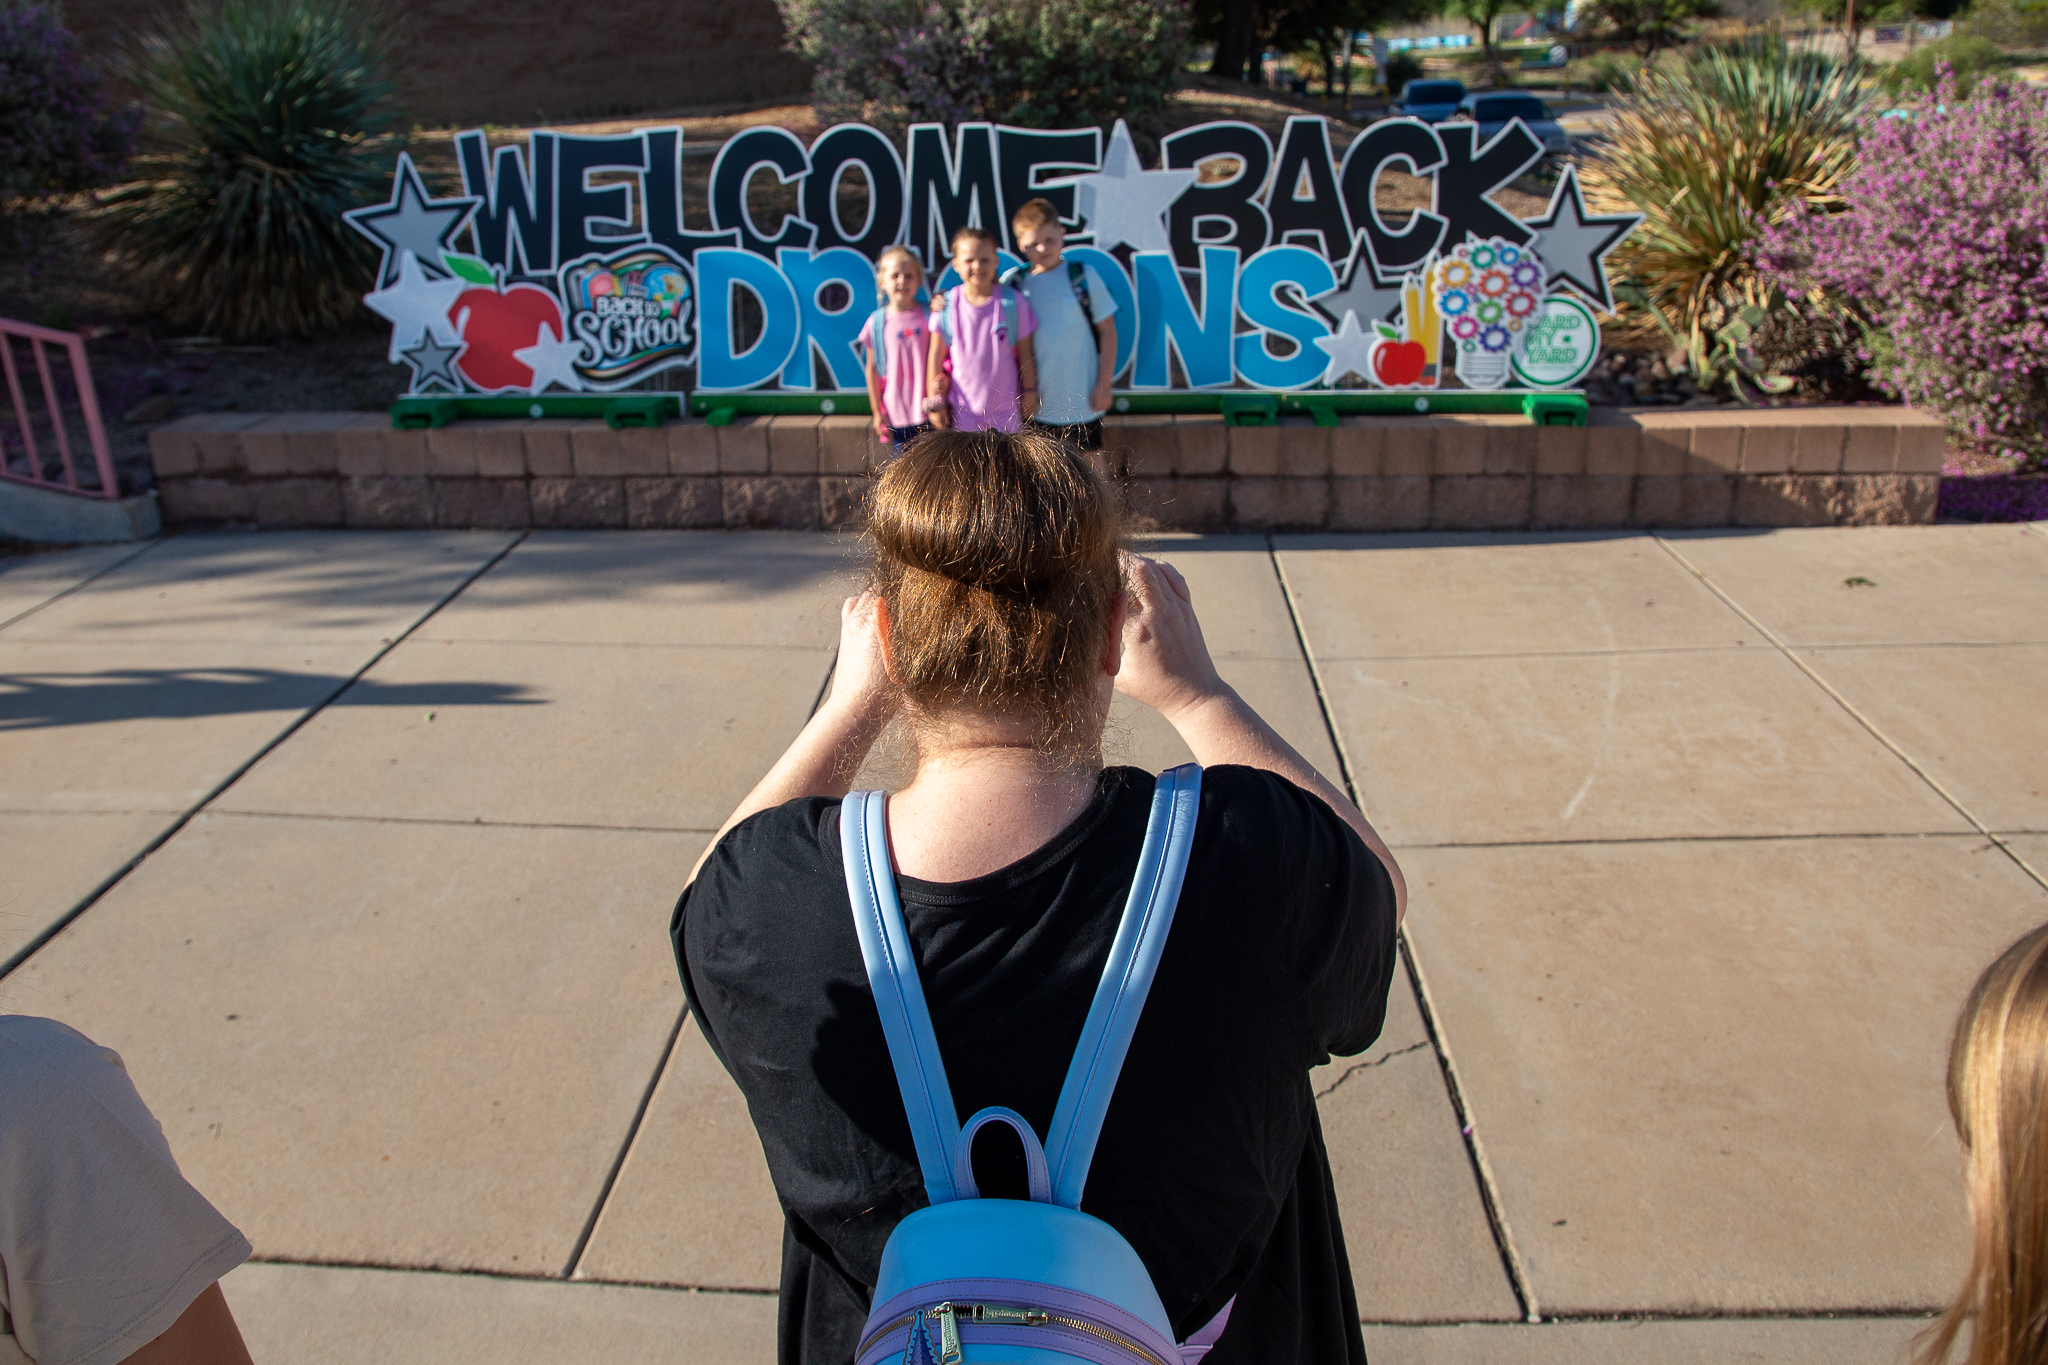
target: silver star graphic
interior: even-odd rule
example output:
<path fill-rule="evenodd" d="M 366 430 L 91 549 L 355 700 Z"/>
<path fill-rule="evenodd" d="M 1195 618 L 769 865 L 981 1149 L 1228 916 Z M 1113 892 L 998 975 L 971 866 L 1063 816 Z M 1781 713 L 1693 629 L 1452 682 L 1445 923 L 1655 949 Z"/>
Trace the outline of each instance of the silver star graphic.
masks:
<path fill-rule="evenodd" d="M 1313 343 L 1330 358 L 1324 377 L 1325 382 L 1333 386 L 1348 373 L 1354 373 L 1372 382 L 1376 382 L 1370 366 L 1370 356 L 1373 346 L 1379 339 L 1377 331 L 1361 325 L 1357 312 L 1346 310 L 1337 333 L 1331 336 L 1313 338 Z"/>
<path fill-rule="evenodd" d="M 444 344 L 427 335 L 415 346 L 400 352 L 400 356 L 413 372 L 410 392 L 423 392 L 430 383 L 443 383 L 452 391 L 461 392 L 463 385 L 452 364 L 466 349 L 466 343 Z"/>
<path fill-rule="evenodd" d="M 458 278 L 428 280 L 416 256 L 409 250 L 401 253 L 397 282 L 364 297 L 365 305 L 394 324 L 387 357 L 391 363 L 398 363 L 403 351 L 415 345 L 424 334 L 447 344 L 461 339 L 447 313 L 459 295 L 473 286 Z"/>
<path fill-rule="evenodd" d="M 1529 245 L 1546 263 L 1545 289 L 1562 281 L 1606 311 L 1614 308 L 1611 289 L 1602 258 L 1644 219 L 1641 214 L 1588 217 L 1575 169 L 1567 164 L 1556 185 L 1545 219 L 1524 221 L 1538 235 Z"/>
<path fill-rule="evenodd" d="M 1199 177 L 1198 170 L 1144 170 L 1124 120 L 1116 120 L 1100 171 L 1046 183 L 1052 185 L 1072 184 L 1076 189 L 1076 206 L 1098 249 L 1107 251 L 1126 243 L 1138 251 L 1171 250 L 1171 240 L 1163 218 L 1172 205 Z"/>
<path fill-rule="evenodd" d="M 1341 323 L 1349 316 L 1356 316 L 1362 324 L 1368 325 L 1385 319 L 1402 304 L 1400 281 L 1389 284 L 1382 282 L 1368 233 L 1361 229 L 1356 234 L 1349 272 L 1343 288 L 1322 298 L 1320 305 L 1331 318 Z"/>
<path fill-rule="evenodd" d="M 580 340 L 568 341 L 559 336 L 551 324 L 543 322 L 539 327 L 534 345 L 512 351 L 513 357 L 532 371 L 531 392 L 538 393 L 546 389 L 550 383 L 560 383 L 566 390 L 579 391 L 587 387 L 583 378 L 573 367 L 584 358 L 585 344 Z"/>
<path fill-rule="evenodd" d="M 399 153 L 391 199 L 384 204 L 348 211 L 342 215 L 353 227 L 385 249 L 379 273 L 379 284 L 388 284 L 397 275 L 402 255 L 410 251 L 431 275 L 449 275 L 442 262 L 443 253 L 449 249 L 449 240 L 463 229 L 482 201 L 477 196 L 430 200 L 408 153 Z"/>

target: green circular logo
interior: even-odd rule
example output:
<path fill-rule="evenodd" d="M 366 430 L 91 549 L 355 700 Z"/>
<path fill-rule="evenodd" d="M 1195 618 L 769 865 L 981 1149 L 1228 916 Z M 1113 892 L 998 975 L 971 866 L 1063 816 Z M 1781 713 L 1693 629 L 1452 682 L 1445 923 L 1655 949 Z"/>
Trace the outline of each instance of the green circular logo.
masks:
<path fill-rule="evenodd" d="M 1528 386 L 1540 388 L 1563 388 L 1577 383 L 1591 369 L 1599 354 L 1599 326 L 1590 307 L 1574 296 L 1560 294 L 1548 296 L 1525 325 L 1528 334 L 1526 344 L 1512 360 L 1516 377 Z"/>

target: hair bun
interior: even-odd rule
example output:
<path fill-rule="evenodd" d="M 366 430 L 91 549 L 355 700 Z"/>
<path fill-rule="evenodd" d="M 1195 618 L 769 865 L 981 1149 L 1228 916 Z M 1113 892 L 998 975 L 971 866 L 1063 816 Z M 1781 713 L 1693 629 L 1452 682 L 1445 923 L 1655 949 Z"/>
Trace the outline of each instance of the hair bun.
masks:
<path fill-rule="evenodd" d="M 1091 669 L 1099 658 L 1120 582 L 1121 527 L 1112 496 L 1086 461 L 1042 433 L 947 432 L 923 436 L 883 473 L 870 510 L 868 533 L 875 550 L 875 578 L 891 613 L 893 661 L 906 699 L 928 710 L 959 702 L 1035 712 L 1044 719 L 1047 744 L 1079 734 L 1098 701 Z"/>

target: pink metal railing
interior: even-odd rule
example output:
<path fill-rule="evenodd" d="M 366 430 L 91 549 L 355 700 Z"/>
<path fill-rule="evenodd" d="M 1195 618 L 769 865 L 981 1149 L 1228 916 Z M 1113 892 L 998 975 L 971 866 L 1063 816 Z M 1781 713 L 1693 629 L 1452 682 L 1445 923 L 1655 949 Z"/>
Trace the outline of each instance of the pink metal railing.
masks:
<path fill-rule="evenodd" d="M 0 418 L 0 478 L 92 498 L 117 499 L 118 484 L 81 335 L 0 317 L 0 371 L 4 371 L 9 409 Z M 40 414 L 32 410 L 23 388 L 21 342 L 25 340 L 42 399 Z M 92 458 L 97 484 L 82 483 L 73 446 L 80 425 Z M 62 346 L 69 355 L 68 403 L 59 374 L 53 372 L 47 348 L 51 346 Z M 54 457 L 45 449 L 54 446 Z"/>

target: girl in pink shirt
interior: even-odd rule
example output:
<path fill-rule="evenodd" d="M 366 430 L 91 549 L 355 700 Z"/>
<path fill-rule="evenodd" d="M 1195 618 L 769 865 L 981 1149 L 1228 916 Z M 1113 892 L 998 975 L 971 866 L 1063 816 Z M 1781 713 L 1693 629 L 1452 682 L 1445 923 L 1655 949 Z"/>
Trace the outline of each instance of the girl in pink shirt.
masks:
<path fill-rule="evenodd" d="M 877 260 L 877 294 L 882 303 L 861 332 L 860 341 L 866 352 L 866 383 L 877 441 L 900 453 L 907 442 L 931 429 L 925 415 L 925 384 L 928 349 L 928 314 L 917 298 L 924 282 L 924 272 L 915 255 L 901 245 L 885 249 Z"/>
<path fill-rule="evenodd" d="M 1036 328 L 1036 315 L 1017 289 L 998 283 L 996 238 L 986 229 L 967 227 L 955 233 L 952 244 L 954 267 L 963 282 L 933 302 L 927 386 L 931 394 L 924 402 L 936 426 L 966 431 L 991 430 L 1014 434 L 1037 410 L 1036 372 L 1030 335 Z"/>

